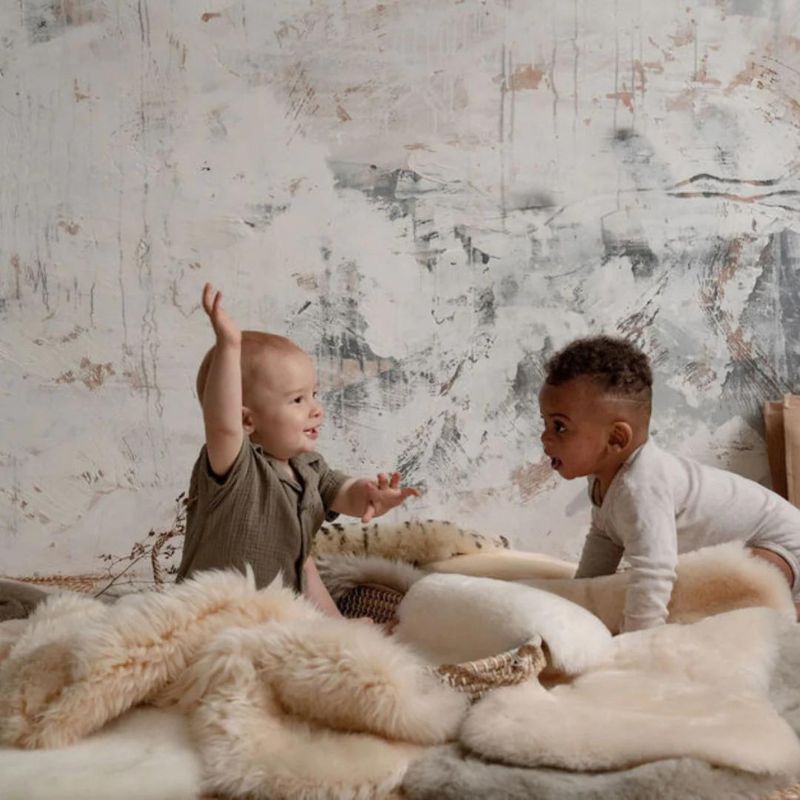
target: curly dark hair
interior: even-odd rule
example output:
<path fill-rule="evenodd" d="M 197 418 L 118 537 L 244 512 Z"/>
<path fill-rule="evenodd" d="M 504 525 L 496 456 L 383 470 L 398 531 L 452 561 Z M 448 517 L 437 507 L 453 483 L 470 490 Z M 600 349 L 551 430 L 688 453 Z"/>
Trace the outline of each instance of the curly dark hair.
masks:
<path fill-rule="evenodd" d="M 649 360 L 646 354 L 633 344 L 625 339 L 602 335 L 575 340 L 551 357 L 545 365 L 547 383 L 556 386 L 578 377 L 584 376 L 589 378 L 610 395 L 647 403 L 651 403 L 653 378 Z"/>

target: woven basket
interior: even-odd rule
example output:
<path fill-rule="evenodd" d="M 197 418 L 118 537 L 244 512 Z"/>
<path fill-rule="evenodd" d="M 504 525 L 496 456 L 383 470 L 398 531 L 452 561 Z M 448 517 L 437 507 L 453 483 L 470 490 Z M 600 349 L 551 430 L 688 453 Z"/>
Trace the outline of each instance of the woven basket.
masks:
<path fill-rule="evenodd" d="M 452 687 L 466 694 L 475 701 L 492 689 L 519 684 L 538 675 L 547 664 L 540 637 L 536 637 L 520 646 L 497 655 L 478 660 L 456 664 L 445 664 L 430 668 L 432 673 Z M 372 584 L 361 584 L 352 588 L 337 601 L 337 605 L 342 614 L 347 618 L 369 617 L 376 623 L 385 624 L 396 619 L 396 609 L 403 597 L 403 593 L 390 587 Z"/>
<path fill-rule="evenodd" d="M 352 588 L 337 601 L 337 605 L 342 615 L 348 618 L 360 618 L 367 617 L 382 625 L 395 619 L 396 608 L 404 596 L 402 592 L 386 586 L 371 584 L 359 584 Z"/>

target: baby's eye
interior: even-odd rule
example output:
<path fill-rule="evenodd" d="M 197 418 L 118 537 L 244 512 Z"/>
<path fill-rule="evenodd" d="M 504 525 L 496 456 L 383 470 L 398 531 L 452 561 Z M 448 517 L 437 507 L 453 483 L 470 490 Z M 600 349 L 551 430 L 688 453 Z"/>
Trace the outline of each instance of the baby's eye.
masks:
<path fill-rule="evenodd" d="M 293 402 L 299 404 L 300 402 L 301 404 L 303 400 L 302 396 L 298 396 L 293 399 Z"/>
<path fill-rule="evenodd" d="M 561 433 L 566 431 L 566 427 L 563 422 L 557 420 L 553 422 L 553 427 L 556 433 Z"/>

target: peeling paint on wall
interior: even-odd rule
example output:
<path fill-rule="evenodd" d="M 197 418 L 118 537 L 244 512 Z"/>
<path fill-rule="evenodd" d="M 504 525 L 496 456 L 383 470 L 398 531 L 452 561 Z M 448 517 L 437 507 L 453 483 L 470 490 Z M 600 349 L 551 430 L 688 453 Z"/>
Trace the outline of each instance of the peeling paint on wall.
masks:
<path fill-rule="evenodd" d="M 800 121 L 800 11 L 792 0 L 711 0 L 677 6 L 620 0 L 604 15 L 593 2 L 365 2 L 239 0 L 225 7 L 190 3 L 19 0 L 0 9 L 0 145 L 5 172 L 0 193 L 0 388 L 0 561 L 3 573 L 88 573 L 169 521 L 203 437 L 193 374 L 212 337 L 197 301 L 204 280 L 219 284 L 244 328 L 268 328 L 293 337 L 319 360 L 328 420 L 321 447 L 332 464 L 360 475 L 398 467 L 427 494 L 396 515 L 439 516 L 512 537 L 517 545 L 574 559 L 588 518 L 584 485 L 552 476 L 539 448 L 537 396 L 545 358 L 572 337 L 602 331 L 629 335 L 651 354 L 658 378 L 654 428 L 661 444 L 764 481 L 768 471 L 760 431 L 760 402 L 800 385 L 800 171 L 796 158 Z"/>

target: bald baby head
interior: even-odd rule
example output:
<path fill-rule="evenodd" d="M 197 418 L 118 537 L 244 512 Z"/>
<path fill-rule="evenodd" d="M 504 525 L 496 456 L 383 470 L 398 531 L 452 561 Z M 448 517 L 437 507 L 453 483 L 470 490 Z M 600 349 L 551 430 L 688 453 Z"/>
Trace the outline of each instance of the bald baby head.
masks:
<path fill-rule="evenodd" d="M 274 334 L 257 331 L 242 331 L 241 352 L 242 392 L 242 401 L 244 405 L 250 407 L 257 403 L 257 387 L 263 384 L 280 380 L 281 366 L 287 357 L 308 356 L 302 349 L 288 338 Z M 196 382 L 197 397 L 202 407 L 204 393 L 210 366 L 217 346 L 213 346 L 205 355 L 198 370 Z"/>

